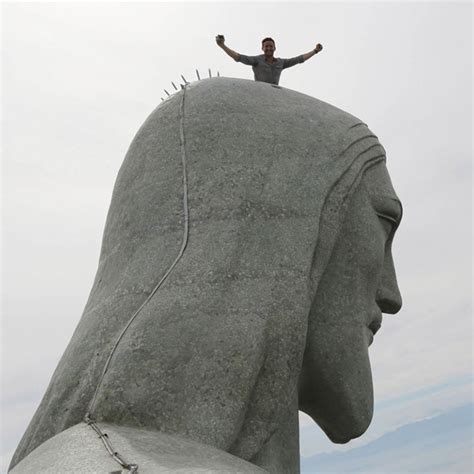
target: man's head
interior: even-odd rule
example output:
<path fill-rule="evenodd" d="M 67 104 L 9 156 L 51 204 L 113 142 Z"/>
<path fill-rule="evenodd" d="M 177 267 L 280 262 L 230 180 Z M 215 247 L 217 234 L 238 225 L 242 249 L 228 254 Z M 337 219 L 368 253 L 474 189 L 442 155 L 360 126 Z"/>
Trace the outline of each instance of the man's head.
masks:
<path fill-rule="evenodd" d="M 275 43 L 273 39 L 269 37 L 267 37 L 262 40 L 262 50 L 263 52 L 266 57 L 273 57 L 274 52 L 276 49 Z"/>

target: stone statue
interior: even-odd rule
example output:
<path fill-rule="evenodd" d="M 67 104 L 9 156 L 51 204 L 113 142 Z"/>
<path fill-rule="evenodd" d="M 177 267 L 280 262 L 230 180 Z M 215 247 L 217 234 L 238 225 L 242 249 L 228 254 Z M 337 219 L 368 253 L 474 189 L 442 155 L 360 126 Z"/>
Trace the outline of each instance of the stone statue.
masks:
<path fill-rule="evenodd" d="M 11 468 L 24 459 L 13 472 L 40 472 L 42 451 L 51 464 L 51 450 L 64 456 L 64 446 L 75 447 L 67 456 L 83 456 L 90 442 L 119 469 L 100 442 L 106 430 L 112 451 L 118 451 L 126 469 L 143 471 L 143 453 L 155 456 L 149 467 L 170 455 L 170 446 L 176 442 L 190 472 L 211 472 L 210 468 L 189 459 L 188 452 L 221 453 L 227 457 L 214 472 L 299 472 L 298 409 L 308 413 L 335 443 L 344 443 L 364 433 L 372 419 L 373 395 L 368 347 L 381 324 L 381 313 L 396 313 L 401 305 L 391 255 L 391 240 L 401 218 L 401 208 L 385 166 L 385 153 L 376 136 L 359 119 L 312 97 L 273 85 L 237 79 L 215 78 L 193 83 L 160 104 L 141 127 L 131 145 L 117 179 L 107 219 L 98 270 L 83 316 L 54 374 L 51 383 L 12 460 Z M 173 471 L 176 455 L 166 468 Z"/>

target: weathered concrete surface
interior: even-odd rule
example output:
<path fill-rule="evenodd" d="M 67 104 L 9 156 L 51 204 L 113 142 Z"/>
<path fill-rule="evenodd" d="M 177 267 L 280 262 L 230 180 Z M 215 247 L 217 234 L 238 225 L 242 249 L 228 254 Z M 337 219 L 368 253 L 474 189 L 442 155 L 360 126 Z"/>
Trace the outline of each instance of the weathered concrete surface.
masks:
<path fill-rule="evenodd" d="M 224 473 L 261 474 L 267 472 L 254 465 L 220 450 L 177 436 L 163 433 L 113 425 L 104 423 L 101 427 L 107 434 L 125 460 L 138 464 L 140 474 L 192 473 L 220 474 Z M 63 473 L 93 473 L 128 472 L 120 467 L 107 452 L 97 435 L 85 423 L 80 423 L 51 438 L 37 448 L 11 471 L 12 474 Z"/>
<path fill-rule="evenodd" d="M 375 204 L 381 195 L 395 197 L 384 165 L 385 153 L 377 139 L 360 120 L 321 101 L 293 91 L 251 81 L 217 78 L 194 83 L 184 93 L 184 127 L 190 212 L 189 242 L 182 259 L 121 340 L 100 390 L 93 414 L 99 421 L 177 434 L 231 453 L 274 472 L 298 472 L 298 405 L 313 417 L 335 442 L 344 442 L 365 430 L 372 415 L 372 387 L 367 348 L 371 333 L 368 326 L 379 320 L 382 299 L 393 313 L 399 305 L 385 220 L 380 221 Z M 97 276 L 83 315 L 43 399 L 15 455 L 13 465 L 46 440 L 82 420 L 111 349 L 120 332 L 175 259 L 182 244 L 184 220 L 180 128 L 183 91 L 162 103 L 149 117 L 134 138 L 117 179 L 107 220 Z M 354 219 L 340 232 L 347 214 Z M 303 367 L 299 393 L 297 384 Z"/>
<path fill-rule="evenodd" d="M 385 165 L 380 163 L 366 169 L 362 178 L 348 200 L 344 220 L 323 277 L 320 282 L 308 318 L 307 342 L 302 369 L 300 376 L 299 407 L 315 420 L 333 442 L 345 443 L 365 432 L 371 422 L 373 411 L 373 397 L 371 369 L 367 350 L 382 322 L 382 313 L 397 313 L 401 306 L 401 297 L 398 289 L 391 252 L 392 238 L 401 217 L 401 206 L 392 187 Z"/>

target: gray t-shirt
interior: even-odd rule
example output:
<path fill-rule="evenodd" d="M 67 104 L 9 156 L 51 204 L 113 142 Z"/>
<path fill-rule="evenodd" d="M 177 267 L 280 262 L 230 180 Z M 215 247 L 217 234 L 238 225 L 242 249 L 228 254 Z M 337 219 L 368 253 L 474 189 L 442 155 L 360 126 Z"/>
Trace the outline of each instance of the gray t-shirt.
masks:
<path fill-rule="evenodd" d="M 254 73 L 255 80 L 274 84 L 278 84 L 282 70 L 304 62 L 303 55 L 288 59 L 279 58 L 275 58 L 275 62 L 271 64 L 266 63 L 264 55 L 252 56 L 248 56 L 240 54 L 236 61 L 247 65 L 251 65 Z"/>

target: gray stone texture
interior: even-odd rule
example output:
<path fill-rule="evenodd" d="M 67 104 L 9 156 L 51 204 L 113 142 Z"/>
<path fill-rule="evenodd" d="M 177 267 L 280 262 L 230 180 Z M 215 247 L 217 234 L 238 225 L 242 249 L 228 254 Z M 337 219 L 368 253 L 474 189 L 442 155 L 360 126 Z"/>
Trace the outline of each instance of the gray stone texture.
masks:
<path fill-rule="evenodd" d="M 116 350 L 99 392 L 93 415 L 100 422 L 183 436 L 227 452 L 274 472 L 297 472 L 299 468 L 298 431 L 298 407 L 309 413 L 334 442 L 345 442 L 365 431 L 372 416 L 372 385 L 368 355 L 374 325 L 380 324 L 380 311 L 397 312 L 401 304 L 390 253 L 393 223 L 389 217 L 401 211 L 384 165 L 385 153 L 374 134 L 358 119 L 326 103 L 294 91 L 264 83 L 234 79 L 216 78 L 195 82 L 159 105 L 145 122 L 132 142 L 117 178 L 106 223 L 98 271 L 81 320 L 55 372 L 46 393 L 17 450 L 12 466 L 54 435 L 81 422 L 112 347 L 125 325 L 175 259 L 183 242 L 183 172 L 181 160 L 180 127 L 182 96 L 189 200 L 189 241 L 183 256 L 166 281 L 128 329 Z"/>
<path fill-rule="evenodd" d="M 139 474 L 193 473 L 220 474 L 232 473 L 251 474 L 263 474 L 267 472 L 254 465 L 220 450 L 179 436 L 104 423 L 102 427 L 124 459 L 133 459 L 139 466 Z M 128 472 L 117 464 L 107 452 L 97 435 L 83 422 L 62 432 L 43 443 L 13 469 L 10 474 L 34 474 L 97 473 Z"/>

